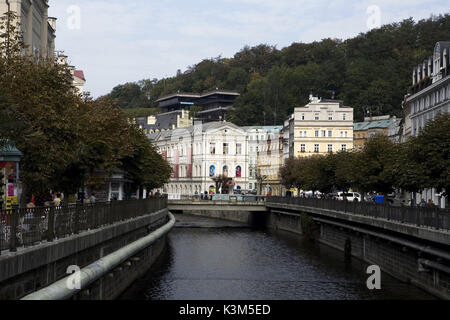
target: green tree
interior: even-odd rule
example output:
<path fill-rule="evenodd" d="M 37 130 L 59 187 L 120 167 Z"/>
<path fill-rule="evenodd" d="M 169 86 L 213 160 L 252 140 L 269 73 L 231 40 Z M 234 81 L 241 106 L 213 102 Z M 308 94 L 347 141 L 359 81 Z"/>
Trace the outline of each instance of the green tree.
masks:
<path fill-rule="evenodd" d="M 437 116 L 433 121 L 429 121 L 417 137 L 411 138 L 403 147 L 401 152 L 394 172 L 398 178 L 399 183 L 399 187 L 409 191 L 416 192 L 428 188 L 436 188 L 438 192 L 444 192 L 448 195 L 450 188 L 450 116 L 448 113 Z"/>
<path fill-rule="evenodd" d="M 128 177 L 134 181 L 136 187 L 140 189 L 140 195 L 141 197 L 143 188 L 150 190 L 162 187 L 169 179 L 172 174 L 172 168 L 169 164 L 157 151 L 155 147 L 141 130 L 134 125 L 130 125 L 131 140 L 134 151 L 123 159 L 123 169 L 127 172 Z"/>
<path fill-rule="evenodd" d="M 380 135 L 369 139 L 366 144 L 362 152 L 355 153 L 355 158 L 353 164 L 352 176 L 354 176 L 354 183 L 353 187 L 362 192 L 370 192 L 374 191 L 386 194 L 392 191 L 395 183 L 395 177 L 392 170 L 392 165 L 395 160 L 395 155 L 397 151 L 397 146 L 385 136 Z"/>

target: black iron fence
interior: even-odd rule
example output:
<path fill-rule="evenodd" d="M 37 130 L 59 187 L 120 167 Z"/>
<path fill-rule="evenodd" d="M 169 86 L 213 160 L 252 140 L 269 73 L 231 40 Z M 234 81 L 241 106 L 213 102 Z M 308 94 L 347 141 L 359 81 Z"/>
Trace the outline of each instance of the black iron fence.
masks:
<path fill-rule="evenodd" d="M 11 210 L 7 210 L 0 213 L 0 252 L 7 249 L 11 252 L 16 252 L 18 248 L 31 246 L 46 241 L 51 242 L 55 240 L 70 236 L 84 231 L 97 229 L 104 226 L 142 216 L 167 208 L 167 197 L 154 197 L 142 200 L 116 201 L 83 205 L 77 204 L 54 207 L 20 208 L 15 208 Z"/>
<path fill-rule="evenodd" d="M 379 204 L 368 202 L 352 202 L 327 199 L 301 198 L 296 197 L 268 197 L 265 203 L 286 204 L 297 205 L 307 207 L 331 210 L 358 215 L 395 221 L 407 224 L 411 224 L 423 227 L 428 227 L 445 230 L 450 230 L 450 211 L 446 209 L 414 207 L 395 207 L 384 204 Z"/>

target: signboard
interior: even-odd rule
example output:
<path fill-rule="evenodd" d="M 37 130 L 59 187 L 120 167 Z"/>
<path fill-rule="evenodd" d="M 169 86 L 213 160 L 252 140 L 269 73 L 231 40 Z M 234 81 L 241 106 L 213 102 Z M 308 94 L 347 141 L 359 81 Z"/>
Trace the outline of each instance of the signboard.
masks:
<path fill-rule="evenodd" d="M 179 194 L 168 194 L 168 200 L 181 200 L 181 195 Z"/>
<path fill-rule="evenodd" d="M 6 210 L 11 210 L 13 206 L 13 205 L 17 205 L 18 203 L 18 197 L 16 196 L 8 196 L 6 199 Z"/>

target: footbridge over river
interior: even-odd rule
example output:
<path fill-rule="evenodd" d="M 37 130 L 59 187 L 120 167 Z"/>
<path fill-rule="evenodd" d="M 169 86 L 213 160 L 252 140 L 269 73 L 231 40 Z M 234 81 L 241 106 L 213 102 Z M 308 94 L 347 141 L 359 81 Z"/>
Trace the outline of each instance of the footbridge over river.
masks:
<path fill-rule="evenodd" d="M 228 200 L 220 199 L 203 200 L 197 197 L 167 201 L 171 212 L 230 220 L 243 223 L 253 227 L 261 227 L 292 232 L 304 236 L 342 251 L 348 257 L 354 257 L 372 265 L 378 265 L 384 271 L 402 281 L 411 283 L 435 295 L 446 299 L 450 299 L 450 214 L 449 210 L 389 206 L 372 203 L 355 203 L 322 199 L 263 197 L 232 197 Z"/>

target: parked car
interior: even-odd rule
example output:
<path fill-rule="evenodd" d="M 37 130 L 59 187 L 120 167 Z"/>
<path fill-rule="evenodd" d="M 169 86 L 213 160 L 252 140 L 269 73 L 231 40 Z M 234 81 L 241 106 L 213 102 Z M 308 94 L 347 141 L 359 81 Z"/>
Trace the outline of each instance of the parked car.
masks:
<path fill-rule="evenodd" d="M 356 192 L 350 192 L 348 193 L 340 192 L 339 191 L 337 200 L 344 201 L 345 199 L 345 198 L 350 202 L 356 202 L 354 201 L 361 202 L 362 200 L 362 195 Z"/>

